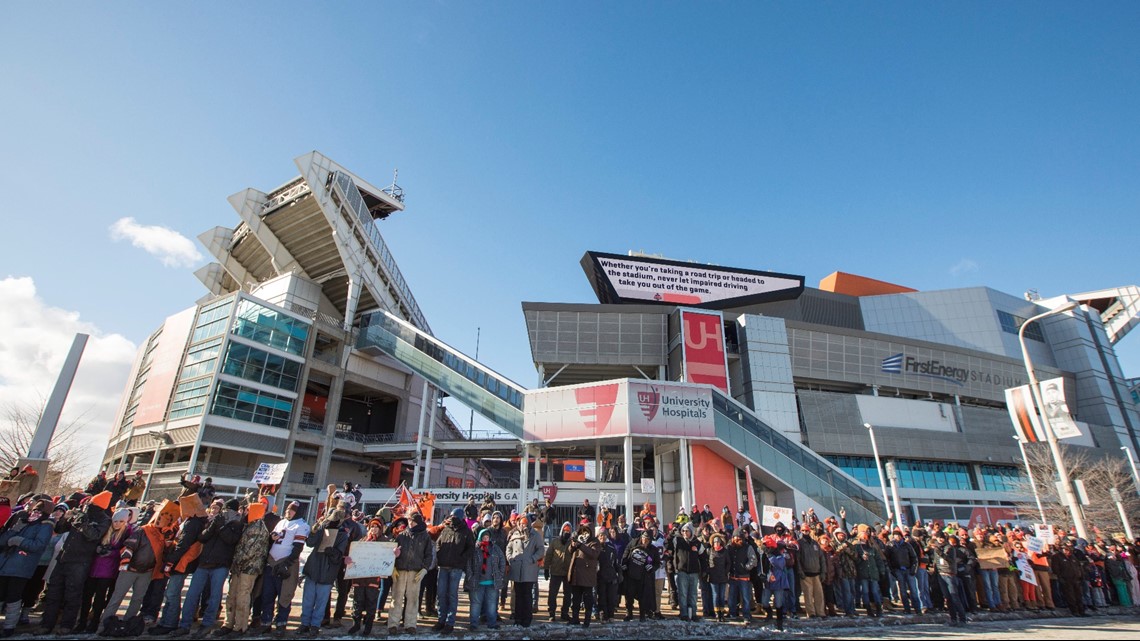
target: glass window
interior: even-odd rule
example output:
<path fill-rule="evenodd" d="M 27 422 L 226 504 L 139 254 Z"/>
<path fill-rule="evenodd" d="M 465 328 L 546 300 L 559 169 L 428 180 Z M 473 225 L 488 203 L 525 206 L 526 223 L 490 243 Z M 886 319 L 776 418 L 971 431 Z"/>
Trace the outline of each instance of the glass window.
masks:
<path fill-rule="evenodd" d="M 293 391 L 297 390 L 301 367 L 301 363 L 296 361 L 236 342 L 231 342 L 228 346 L 223 371 L 227 374 L 274 387 Z"/>
<path fill-rule="evenodd" d="M 187 381 L 179 384 L 176 388 L 171 408 L 170 419 L 174 419 L 202 414 L 207 398 L 212 377 L 205 377 L 195 380 Z"/>
<path fill-rule="evenodd" d="M 1019 468 L 1007 466 L 980 465 L 980 470 L 982 478 L 983 489 L 988 491 L 1007 492 L 1013 492 L 1018 491 L 1022 483 L 1022 478 Z"/>
<path fill-rule="evenodd" d="M 289 398 L 256 390 L 225 381 L 219 381 L 210 412 L 211 414 L 274 427 L 287 428 L 290 420 L 293 403 Z"/>
<path fill-rule="evenodd" d="M 303 353 L 309 332 L 309 324 L 304 321 L 266 307 L 249 300 L 242 300 L 239 304 L 233 330 L 235 334 L 251 340 L 298 356 Z"/>
<path fill-rule="evenodd" d="M 1016 335 L 1019 333 L 1020 327 L 1024 324 L 1027 319 L 999 310 L 997 310 L 999 321 L 1003 331 Z M 1045 339 L 1039 323 L 1034 323 L 1026 328 L 1024 334 L 1026 338 L 1044 343 Z"/>

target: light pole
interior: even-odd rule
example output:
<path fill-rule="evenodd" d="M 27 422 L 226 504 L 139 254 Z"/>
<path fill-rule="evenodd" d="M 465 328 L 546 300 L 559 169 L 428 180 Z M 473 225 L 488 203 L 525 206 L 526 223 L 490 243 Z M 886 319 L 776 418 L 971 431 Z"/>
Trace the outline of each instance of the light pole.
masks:
<path fill-rule="evenodd" d="M 1056 465 L 1062 492 L 1062 498 L 1068 507 L 1079 537 L 1088 540 L 1087 532 L 1073 488 L 1071 481 L 1062 459 L 1056 437 L 1051 424 L 1044 412 L 1044 405 L 1039 385 L 1025 341 L 1025 330 L 1031 324 L 1046 317 L 1071 311 L 1079 305 L 1076 301 L 1071 301 L 1060 307 L 1027 319 L 1019 329 L 1018 335 L 1031 390 L 1037 407 L 1041 409 L 1040 413 L 1052 456 Z"/>
<path fill-rule="evenodd" d="M 1041 521 L 1040 523 L 1045 524 L 1047 522 L 1036 485 L 1032 471 L 1022 439 L 1017 435 L 1013 435 L 1014 440 L 1017 441 L 1031 486 Z"/>
<path fill-rule="evenodd" d="M 1124 528 L 1126 537 L 1128 541 L 1134 541 L 1129 521 L 1122 503 L 1122 498 L 1120 493 L 1117 488 L 1110 488 L 1110 495 L 1116 506 Z"/>
<path fill-rule="evenodd" d="M 888 527 L 891 521 L 891 508 L 887 492 L 885 475 L 882 468 L 872 425 L 869 423 L 864 423 L 864 427 L 868 429 L 876 463 L 876 470 L 880 480 L 882 495 L 887 517 L 886 520 Z"/>
<path fill-rule="evenodd" d="M 890 483 L 893 499 L 895 522 L 899 528 L 904 527 L 901 518 L 901 510 L 898 486 L 898 475 L 896 462 L 889 460 L 886 464 L 886 471 Z"/>
<path fill-rule="evenodd" d="M 156 440 L 157 442 L 147 478 L 147 485 L 142 495 L 139 500 L 140 503 L 144 501 L 151 490 L 153 483 L 153 477 L 159 456 L 163 446 L 169 443 L 170 438 L 164 428 L 162 432 L 151 432 L 150 436 Z"/>
<path fill-rule="evenodd" d="M 1129 463 L 1130 470 L 1137 493 L 1140 494 L 1140 475 L 1138 475 L 1136 465 L 1131 451 L 1127 446 L 1122 446 L 1120 449 L 1126 453 Z"/>

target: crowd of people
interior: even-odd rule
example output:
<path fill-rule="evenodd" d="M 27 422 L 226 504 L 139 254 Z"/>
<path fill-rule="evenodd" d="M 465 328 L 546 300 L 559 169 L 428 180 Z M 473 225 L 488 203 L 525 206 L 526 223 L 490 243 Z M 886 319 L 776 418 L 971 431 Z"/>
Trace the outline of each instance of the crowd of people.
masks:
<path fill-rule="evenodd" d="M 366 515 L 351 483 L 336 492 L 310 521 L 300 503 L 285 504 L 278 515 L 269 496 L 217 499 L 209 479 L 185 478 L 179 499 L 138 505 L 137 483 L 120 473 L 110 480 L 101 476 L 85 489 L 62 498 L 30 493 L 17 498 L 0 532 L 0 592 L 4 637 L 13 635 L 19 625 L 31 625 L 34 608 L 42 607 L 36 635 L 98 633 L 105 636 L 224 636 L 292 630 L 303 636 L 350 624 L 344 633 L 370 635 L 379 621 L 390 635 L 415 634 L 421 615 L 433 619 L 436 633 L 454 631 L 461 598 L 468 600 L 468 629 L 497 628 L 507 621 L 526 629 L 537 617 L 573 625 L 679 617 L 683 621 L 751 622 L 761 617 L 783 629 L 786 618 L 880 617 L 887 608 L 906 616 L 945 611 L 950 625 L 965 625 L 971 612 L 1067 608 L 1075 617 L 1108 605 L 1132 606 L 1139 595 L 1136 543 L 1098 538 L 1088 541 L 1056 529 L 1052 544 L 1040 547 L 1032 531 L 1001 524 L 969 527 L 933 522 L 906 528 L 847 523 L 843 512 L 820 520 L 810 509 L 792 522 L 759 529 L 745 510 L 691 508 L 664 522 L 647 504 L 633 520 L 583 502 L 574 522 L 549 523 L 559 512 L 552 504 L 533 502 L 520 512 L 501 510 L 492 499 L 455 508 L 437 525 L 411 506 L 387 506 Z M 345 578 L 355 541 L 394 543 L 395 567 L 392 576 Z"/>

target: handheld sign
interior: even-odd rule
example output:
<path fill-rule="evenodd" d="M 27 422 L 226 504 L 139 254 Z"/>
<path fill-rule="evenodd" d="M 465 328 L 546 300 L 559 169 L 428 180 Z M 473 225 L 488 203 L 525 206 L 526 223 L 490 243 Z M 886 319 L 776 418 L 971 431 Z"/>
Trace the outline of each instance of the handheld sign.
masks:
<path fill-rule="evenodd" d="M 349 579 L 376 577 L 391 577 L 395 562 L 394 551 L 398 545 L 394 542 L 357 541 L 351 544 L 348 556 L 353 562 L 345 569 L 344 578 Z"/>

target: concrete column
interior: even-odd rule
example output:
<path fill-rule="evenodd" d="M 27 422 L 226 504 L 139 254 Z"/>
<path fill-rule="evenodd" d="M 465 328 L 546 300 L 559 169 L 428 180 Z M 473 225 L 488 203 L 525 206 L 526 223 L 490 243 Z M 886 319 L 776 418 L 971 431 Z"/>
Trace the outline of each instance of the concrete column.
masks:
<path fill-rule="evenodd" d="M 664 460 L 666 456 L 671 456 L 671 454 L 655 454 L 655 491 L 653 499 L 657 507 L 660 512 L 663 501 L 664 469 Z"/>
<path fill-rule="evenodd" d="M 420 476 L 420 468 L 422 460 L 424 434 L 426 418 L 428 410 L 429 394 L 430 389 L 428 381 L 425 379 L 423 385 L 421 395 L 421 403 L 419 424 L 417 434 L 412 486 L 414 488 L 418 487 Z"/>
<path fill-rule="evenodd" d="M 540 468 L 542 455 L 541 450 L 536 448 L 534 459 L 534 479 L 530 486 L 536 486 L 540 484 L 541 480 Z"/>
<path fill-rule="evenodd" d="M 601 446 L 600 442 L 595 442 L 595 483 L 601 482 L 602 469 L 602 463 Z"/>
<path fill-rule="evenodd" d="M 522 515 L 525 505 L 527 492 L 526 491 L 529 485 L 528 474 L 528 467 L 530 446 L 527 444 L 523 444 L 520 459 L 520 489 L 517 508 Z"/>
<path fill-rule="evenodd" d="M 438 389 L 433 396 L 429 421 L 428 426 L 428 437 L 429 441 L 433 441 L 437 411 L 440 400 Z M 428 444 L 425 468 L 423 479 L 423 487 L 431 487 L 431 470 L 434 446 Z"/>
<path fill-rule="evenodd" d="M 692 504 L 692 483 L 690 463 L 689 440 L 682 438 L 680 441 L 679 453 L 680 457 L 680 477 L 679 475 L 681 490 L 681 507 L 687 511 Z"/>
<path fill-rule="evenodd" d="M 634 509 L 633 495 L 632 491 L 633 487 L 633 466 L 632 443 L 632 436 L 626 436 L 623 443 L 624 455 L 624 465 L 625 499 L 627 524 L 631 524 L 637 513 Z"/>
<path fill-rule="evenodd" d="M 46 459 L 48 454 L 48 448 L 57 426 L 64 405 L 76 373 L 89 336 L 82 333 L 77 333 L 66 358 L 62 369 L 38 423 L 26 455 L 29 460 Z"/>

